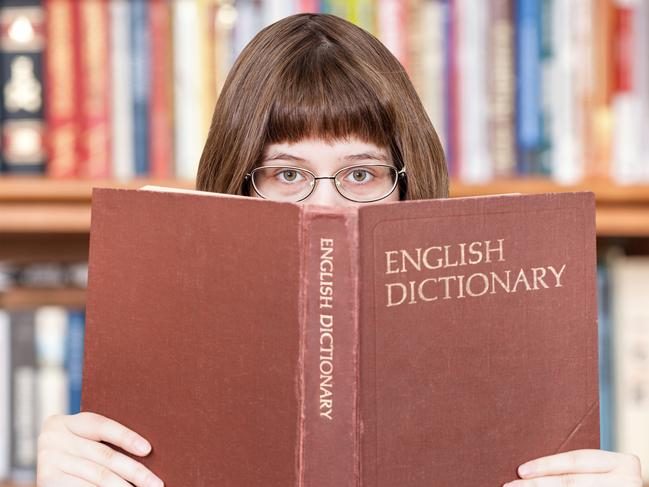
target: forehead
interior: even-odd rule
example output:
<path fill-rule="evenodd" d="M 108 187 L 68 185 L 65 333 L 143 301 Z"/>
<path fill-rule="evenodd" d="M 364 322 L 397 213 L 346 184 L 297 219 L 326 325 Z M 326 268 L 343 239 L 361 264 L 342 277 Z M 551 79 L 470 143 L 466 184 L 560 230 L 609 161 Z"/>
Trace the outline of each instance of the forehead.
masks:
<path fill-rule="evenodd" d="M 360 155 L 366 154 L 367 156 L 388 157 L 388 151 L 385 147 L 380 147 L 371 142 L 366 142 L 354 137 L 350 137 L 345 139 L 338 139 L 331 141 L 318 138 L 308 138 L 302 139 L 296 142 L 287 142 L 267 144 L 264 149 L 263 154 L 264 158 L 268 158 L 283 154 L 291 155 L 307 160 L 312 160 L 321 158 L 332 159 L 341 159 L 347 156 Z"/>

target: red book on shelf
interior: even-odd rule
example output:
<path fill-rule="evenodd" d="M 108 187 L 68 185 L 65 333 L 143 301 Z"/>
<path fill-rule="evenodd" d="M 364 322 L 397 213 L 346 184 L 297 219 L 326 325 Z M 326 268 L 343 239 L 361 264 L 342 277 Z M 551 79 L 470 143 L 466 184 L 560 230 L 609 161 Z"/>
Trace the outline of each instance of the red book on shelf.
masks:
<path fill-rule="evenodd" d="M 110 55 L 108 2 L 101 0 L 85 0 L 81 2 L 75 2 L 78 39 L 78 90 L 80 112 L 78 118 L 80 126 L 78 145 L 79 160 L 77 170 L 77 176 L 90 179 L 105 179 L 110 176 L 111 170 L 110 137 L 111 133 L 110 114 Z"/>
<path fill-rule="evenodd" d="M 52 178 L 70 178 L 75 176 L 77 164 L 77 144 L 78 130 L 77 111 L 78 101 L 75 86 L 75 62 L 74 57 L 75 49 L 73 0 L 45 0 L 44 5 L 47 21 L 45 55 L 45 113 L 47 129 L 46 134 L 46 144 L 48 156 L 46 170 L 48 176 Z"/>
<path fill-rule="evenodd" d="M 140 460 L 162 478 L 168 487 L 204 485 L 341 487 L 346 486 L 498 486 L 516 477 L 516 466 L 530 459 L 568 450 L 599 447 L 598 367 L 594 193 L 549 193 L 392 202 L 349 208 L 322 207 L 203 192 L 150 187 L 141 190 L 93 189 L 82 410 L 104 414 L 139 432 L 152 443 L 152 454 Z"/>
<path fill-rule="evenodd" d="M 168 2 L 161 0 L 152 0 L 149 4 L 149 15 L 151 38 L 151 94 L 149 122 L 150 126 L 150 177 L 162 179 L 173 177 L 172 164 L 173 148 L 172 144 L 173 138 L 172 115 L 173 102 L 171 54 L 172 50 L 171 39 L 171 6 Z"/>

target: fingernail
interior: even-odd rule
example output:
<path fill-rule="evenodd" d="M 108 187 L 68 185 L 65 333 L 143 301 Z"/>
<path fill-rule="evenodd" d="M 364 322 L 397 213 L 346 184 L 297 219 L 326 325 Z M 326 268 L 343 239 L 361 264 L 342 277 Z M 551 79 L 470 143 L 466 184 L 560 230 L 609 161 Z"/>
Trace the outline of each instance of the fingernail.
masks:
<path fill-rule="evenodd" d="M 136 443 L 136 449 L 139 453 L 144 454 L 145 454 L 149 451 L 150 447 L 150 445 L 144 440 L 138 440 Z"/>
<path fill-rule="evenodd" d="M 532 467 L 526 464 L 522 464 L 524 465 L 519 466 L 518 471 L 519 475 L 522 476 L 526 476 L 531 474 L 532 472 Z"/>
<path fill-rule="evenodd" d="M 147 483 L 147 487 L 163 487 L 164 484 L 163 484 L 162 480 L 154 476 L 155 477 L 151 477 Z"/>

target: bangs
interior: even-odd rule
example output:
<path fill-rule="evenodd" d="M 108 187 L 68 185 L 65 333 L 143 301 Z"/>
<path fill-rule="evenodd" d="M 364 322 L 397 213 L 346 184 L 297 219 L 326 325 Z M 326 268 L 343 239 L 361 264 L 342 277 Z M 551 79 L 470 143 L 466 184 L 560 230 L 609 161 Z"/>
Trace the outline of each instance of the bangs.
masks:
<path fill-rule="evenodd" d="M 277 87 L 270 109 L 266 130 L 266 143 L 293 143 L 305 138 L 321 138 L 329 142 L 355 136 L 365 142 L 370 142 L 380 147 L 391 147 L 393 136 L 393 108 L 381 103 L 379 91 L 359 74 L 362 70 L 350 68 L 349 60 L 344 60 L 344 54 L 331 44 L 325 43 L 313 48 L 305 48 L 287 64 L 280 78 L 282 85 Z"/>

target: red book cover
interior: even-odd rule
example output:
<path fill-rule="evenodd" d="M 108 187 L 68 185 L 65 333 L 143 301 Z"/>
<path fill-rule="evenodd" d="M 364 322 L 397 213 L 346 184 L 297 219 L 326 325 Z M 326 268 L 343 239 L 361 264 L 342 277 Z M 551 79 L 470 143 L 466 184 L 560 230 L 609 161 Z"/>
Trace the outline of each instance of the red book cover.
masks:
<path fill-rule="evenodd" d="M 170 4 L 163 0 L 150 0 L 149 5 L 149 15 L 151 38 L 151 71 L 150 126 L 150 176 L 154 178 L 172 178 L 173 135 L 172 118 L 172 84 L 171 29 L 171 21 Z"/>
<path fill-rule="evenodd" d="M 89 179 L 107 179 L 111 174 L 110 159 L 110 81 L 109 20 L 108 3 L 104 0 L 85 0 L 81 2 L 75 2 L 78 39 L 77 53 L 79 57 L 78 61 L 79 117 L 80 129 L 78 143 L 79 162 L 77 176 Z"/>
<path fill-rule="evenodd" d="M 528 460 L 563 451 L 599 447 L 599 417 L 594 193 L 554 193 L 390 202 L 350 208 L 322 207 L 203 192 L 149 188 L 137 190 L 93 189 L 82 409 L 106 415 L 137 431 L 152 443 L 152 453 L 141 460 L 171 487 L 210 485 L 352 487 L 500 485 L 515 478 L 517 466 Z"/>
<path fill-rule="evenodd" d="M 614 16 L 615 20 L 614 31 L 614 84 L 614 92 L 629 92 L 633 90 L 633 57 L 634 51 L 633 44 L 633 8 L 616 3 L 614 9 Z"/>
<path fill-rule="evenodd" d="M 74 54 L 75 50 L 73 0 L 46 0 L 44 5 L 47 22 L 45 53 L 45 76 L 46 102 L 45 113 L 47 129 L 46 134 L 46 145 L 48 154 L 47 167 L 47 176 L 54 178 L 70 178 L 75 176 L 77 164 L 77 143 L 78 129 L 76 112 L 78 101 L 75 86 L 75 67 Z"/>

